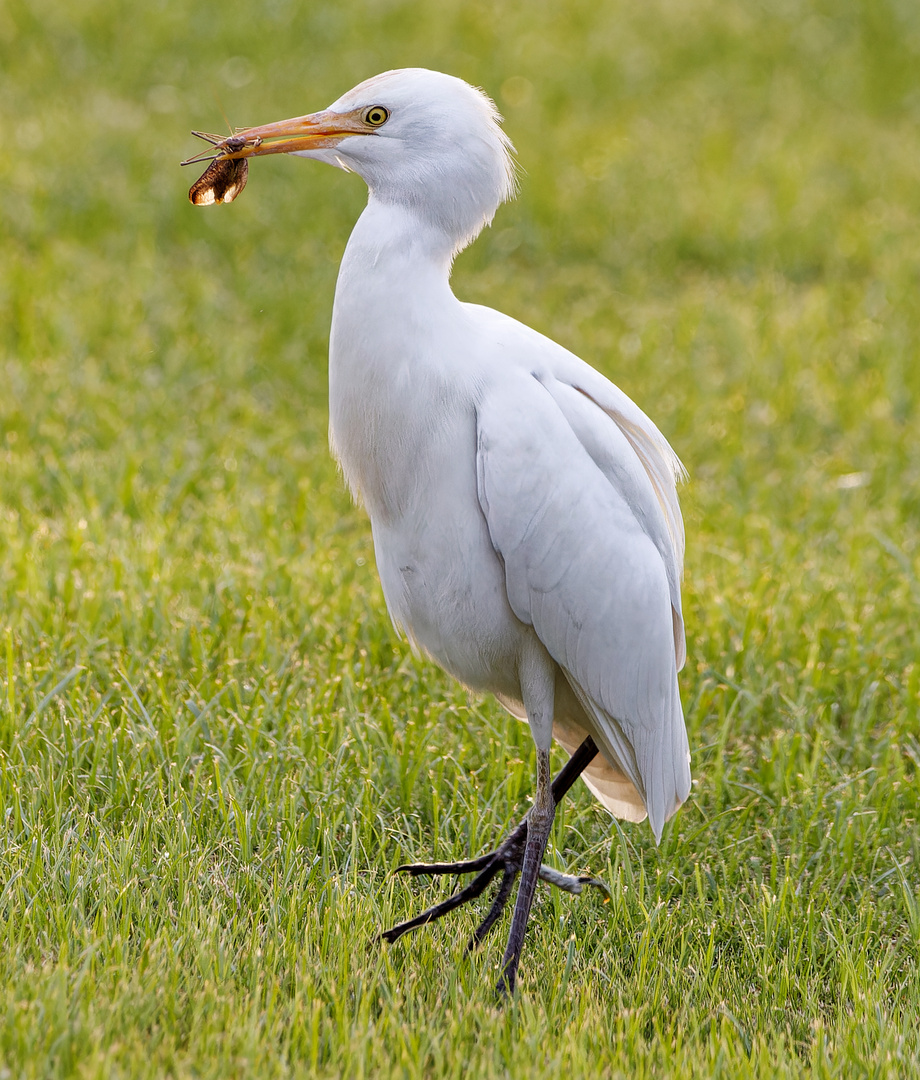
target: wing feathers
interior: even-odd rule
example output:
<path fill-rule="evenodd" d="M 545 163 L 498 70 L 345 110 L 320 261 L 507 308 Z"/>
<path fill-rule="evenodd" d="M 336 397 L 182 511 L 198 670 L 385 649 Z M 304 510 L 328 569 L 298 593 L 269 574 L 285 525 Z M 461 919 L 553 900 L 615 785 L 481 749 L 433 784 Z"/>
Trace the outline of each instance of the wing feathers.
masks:
<path fill-rule="evenodd" d="M 686 479 L 686 471 L 667 441 L 655 425 L 626 394 L 588 365 L 583 363 L 572 381 L 573 386 L 611 416 L 630 443 L 649 476 L 667 523 L 679 567 L 682 571 L 685 542 L 684 529 L 676 492 L 676 484 Z"/>
<path fill-rule="evenodd" d="M 534 628 L 550 655 L 561 667 L 588 716 L 595 720 L 603 753 L 631 781 L 644 800 L 655 836 L 689 791 L 689 757 L 676 680 L 673 603 L 676 570 L 664 518 L 632 446 L 617 424 L 580 412 L 571 388 L 547 387 L 530 374 L 513 373 L 506 384 L 490 387 L 478 409 L 478 491 L 492 541 L 504 562 L 508 599 L 517 617 Z"/>
<path fill-rule="evenodd" d="M 674 636 L 678 670 L 684 665 L 686 653 L 680 594 L 685 539 L 676 486 L 686 475 L 681 463 L 657 428 L 624 393 L 586 365 L 585 372 L 571 372 L 572 383 L 555 380 L 546 382 L 547 388 L 556 400 L 579 439 L 608 478 L 622 490 L 643 529 L 655 543 L 667 569 L 674 616 Z"/>

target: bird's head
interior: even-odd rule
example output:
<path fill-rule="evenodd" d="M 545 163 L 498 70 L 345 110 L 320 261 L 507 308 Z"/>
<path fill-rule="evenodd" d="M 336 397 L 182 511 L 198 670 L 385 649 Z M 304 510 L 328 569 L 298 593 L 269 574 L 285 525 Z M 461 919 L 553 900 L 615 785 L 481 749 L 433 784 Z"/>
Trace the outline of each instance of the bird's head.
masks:
<path fill-rule="evenodd" d="M 321 112 L 239 131 L 217 147 L 228 157 L 234 159 L 284 153 L 320 160 L 359 174 L 367 183 L 373 200 L 403 206 L 450 235 L 457 250 L 467 244 L 490 221 L 500 203 L 513 195 L 516 187 L 511 143 L 501 128 L 496 107 L 485 94 L 456 77 L 424 69 L 402 69 L 383 73 L 358 85 Z"/>

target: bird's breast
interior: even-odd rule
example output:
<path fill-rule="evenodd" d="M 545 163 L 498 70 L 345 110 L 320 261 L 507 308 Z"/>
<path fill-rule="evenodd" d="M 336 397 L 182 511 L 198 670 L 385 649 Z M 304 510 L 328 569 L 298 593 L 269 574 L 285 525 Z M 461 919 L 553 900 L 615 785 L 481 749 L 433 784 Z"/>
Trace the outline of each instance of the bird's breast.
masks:
<path fill-rule="evenodd" d="M 350 487 L 370 515 L 380 576 L 391 616 L 416 644 L 467 685 L 515 696 L 520 693 L 516 675 L 522 628 L 508 605 L 501 563 L 491 543 L 478 497 L 476 412 L 486 377 L 488 350 L 477 322 L 449 290 L 446 267 L 395 261 L 386 248 L 362 247 L 364 227 L 360 222 L 342 264 L 336 293 L 330 349 L 330 440 Z"/>
<path fill-rule="evenodd" d="M 432 486 L 456 483 L 465 470 L 475 470 L 475 416 L 473 403 L 461 403 L 448 387 L 434 387 L 424 373 L 413 373 L 405 363 L 384 373 L 370 366 L 359 379 L 346 379 L 330 370 L 330 438 L 333 451 L 349 483 L 373 519 L 392 520 L 409 513 L 432 497 Z"/>
<path fill-rule="evenodd" d="M 490 540 L 477 492 L 475 402 L 443 386 L 436 391 L 422 376 L 411 384 L 416 392 L 394 393 L 398 380 L 389 380 L 385 390 L 371 380 L 365 382 L 365 393 L 333 384 L 331 418 L 332 445 L 348 480 L 370 515 L 379 574 L 390 614 L 415 644 L 467 685 L 513 696 L 518 695 L 517 666 L 522 628 L 508 605 L 503 569 Z"/>
<path fill-rule="evenodd" d="M 330 346 L 329 380 L 331 445 L 348 481 L 375 520 L 401 515 L 427 494 L 431 484 L 440 474 L 466 470 L 475 478 L 475 415 L 478 381 L 470 355 L 457 345 L 468 337 L 462 306 L 437 294 L 429 298 L 429 306 L 420 305 L 417 295 L 409 303 L 404 290 L 382 287 L 379 274 L 367 274 L 356 283 L 346 278 L 337 289 Z"/>

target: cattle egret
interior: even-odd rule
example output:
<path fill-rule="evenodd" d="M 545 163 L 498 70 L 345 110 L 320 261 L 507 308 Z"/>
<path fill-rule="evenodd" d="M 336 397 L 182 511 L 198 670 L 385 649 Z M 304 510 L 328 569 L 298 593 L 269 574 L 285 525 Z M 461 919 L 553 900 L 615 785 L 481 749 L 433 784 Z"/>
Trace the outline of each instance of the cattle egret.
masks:
<path fill-rule="evenodd" d="M 537 878 L 577 891 L 585 881 L 541 867 L 556 805 L 579 774 L 611 814 L 634 822 L 648 817 L 656 839 L 690 790 L 689 749 L 676 678 L 686 654 L 680 596 L 684 535 L 676 488 L 683 466 L 654 424 L 619 388 L 563 347 L 500 312 L 457 300 L 448 283 L 453 258 L 475 238 L 515 189 L 512 147 L 487 96 L 455 77 L 420 68 L 386 72 L 355 87 L 322 112 L 240 131 L 217 144 L 218 162 L 284 152 L 318 160 L 361 175 L 370 195 L 345 250 L 335 292 L 329 357 L 330 443 L 351 489 L 370 517 L 379 573 L 391 618 L 416 646 L 471 689 L 491 692 L 514 714 L 528 721 L 536 748 L 536 786 L 533 808 L 495 851 L 469 862 L 402 866 L 410 874 L 479 872 L 472 882 L 442 903 L 381 935 L 389 941 L 479 895 L 498 874 L 503 875 L 493 904 L 470 944 L 477 944 L 495 923 L 520 879 L 498 990 L 513 990 Z M 549 757 L 553 737 L 571 756 L 552 784 Z M 237 178 L 219 170 L 213 200 L 220 202 Z"/>

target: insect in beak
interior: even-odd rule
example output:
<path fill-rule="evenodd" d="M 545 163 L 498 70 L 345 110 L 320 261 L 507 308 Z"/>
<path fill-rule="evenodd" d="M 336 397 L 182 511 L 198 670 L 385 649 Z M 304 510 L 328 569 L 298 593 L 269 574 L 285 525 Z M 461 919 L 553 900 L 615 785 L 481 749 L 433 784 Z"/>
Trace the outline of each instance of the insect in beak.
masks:
<path fill-rule="evenodd" d="M 204 206 L 232 202 L 244 190 L 248 177 L 248 162 L 246 157 L 234 157 L 233 155 L 247 148 L 254 148 L 260 144 L 261 139 L 236 135 L 226 138 L 193 130 L 192 134 L 220 149 L 201 176 L 189 190 L 189 200 L 193 205 Z M 186 165 L 203 159 L 203 152 L 181 163 Z"/>

